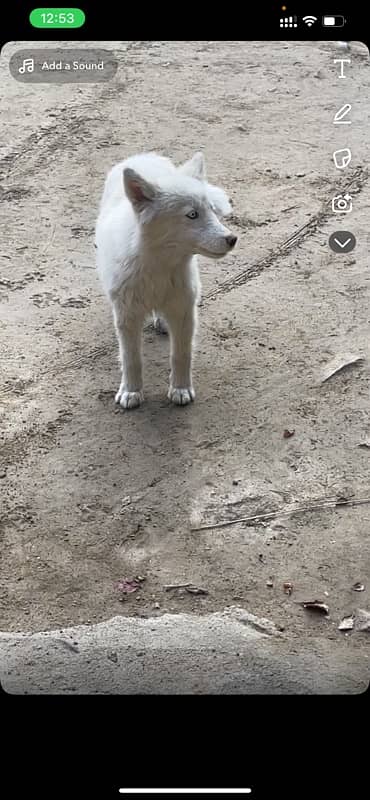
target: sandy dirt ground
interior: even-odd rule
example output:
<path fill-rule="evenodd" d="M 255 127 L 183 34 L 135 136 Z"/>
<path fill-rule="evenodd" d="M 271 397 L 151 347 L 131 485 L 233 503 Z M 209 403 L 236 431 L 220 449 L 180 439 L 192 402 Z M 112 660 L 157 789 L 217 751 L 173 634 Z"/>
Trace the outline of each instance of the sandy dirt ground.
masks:
<path fill-rule="evenodd" d="M 369 674 L 369 633 L 338 631 L 339 620 L 361 608 L 370 611 L 369 505 L 285 512 L 342 498 L 370 498 L 370 449 L 359 445 L 370 440 L 369 397 L 370 276 L 369 271 L 369 62 L 366 47 L 354 43 L 346 80 L 340 80 L 333 59 L 341 55 L 332 43 L 155 42 L 98 43 L 115 50 L 120 65 L 115 78 L 107 84 L 23 85 L 9 76 L 8 59 L 18 46 L 9 42 L 1 56 L 0 170 L 1 255 L 0 288 L 1 316 L 0 437 L 1 631 L 35 631 L 104 620 L 119 615 L 150 617 L 168 612 L 206 614 L 235 604 L 274 622 L 284 634 L 283 661 L 303 646 L 322 652 L 322 670 L 333 642 L 348 663 L 348 650 L 366 678 Z M 167 400 L 168 340 L 147 327 L 144 333 L 146 403 L 130 413 L 115 408 L 114 395 L 119 383 L 117 348 L 110 311 L 94 268 L 93 229 L 105 173 L 115 162 L 138 151 L 156 150 L 180 163 L 201 148 L 205 153 L 210 181 L 223 185 L 232 197 L 234 213 L 230 225 L 239 238 L 237 249 L 220 263 L 200 259 L 203 292 L 194 376 L 197 401 L 188 408 L 173 408 Z M 347 255 L 335 255 L 328 247 L 329 234 L 340 228 L 354 232 L 358 247 Z M 331 212 L 331 197 L 348 189 L 353 199 L 353 214 L 342 217 Z M 321 379 L 335 360 L 352 356 L 364 358 L 322 383 Z M 346 145 L 352 148 L 352 162 L 343 172 L 335 169 L 331 153 Z M 140 589 L 121 601 L 116 581 L 143 576 Z M 352 102 L 352 126 L 333 126 L 333 115 L 345 102 Z M 215 522 L 271 513 L 270 518 L 204 530 L 193 530 Z M 320 600 L 329 606 L 329 615 L 303 609 L 299 601 Z M 164 591 L 164 585 L 191 583 L 208 594 L 192 594 L 183 589 Z M 352 587 L 358 581 L 366 588 L 357 594 Z"/>

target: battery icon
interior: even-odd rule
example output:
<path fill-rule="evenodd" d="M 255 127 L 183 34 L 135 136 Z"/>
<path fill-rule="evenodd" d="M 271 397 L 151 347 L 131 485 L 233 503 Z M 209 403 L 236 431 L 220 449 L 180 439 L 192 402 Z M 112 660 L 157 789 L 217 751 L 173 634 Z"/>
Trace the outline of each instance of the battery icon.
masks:
<path fill-rule="evenodd" d="M 327 15 L 322 18 L 322 24 L 323 26 L 332 27 L 343 27 L 345 23 L 345 19 L 343 16 L 339 15 Z"/>

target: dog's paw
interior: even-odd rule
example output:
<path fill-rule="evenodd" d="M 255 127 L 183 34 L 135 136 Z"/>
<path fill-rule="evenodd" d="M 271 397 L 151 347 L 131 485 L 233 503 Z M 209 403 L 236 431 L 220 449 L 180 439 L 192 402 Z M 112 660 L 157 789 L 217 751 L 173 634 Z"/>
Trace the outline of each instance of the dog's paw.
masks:
<path fill-rule="evenodd" d="M 168 399 L 172 401 L 175 405 L 187 405 L 195 399 L 195 393 L 192 387 L 184 388 L 174 388 L 170 387 L 168 394 Z"/>
<path fill-rule="evenodd" d="M 168 333 L 168 327 L 166 322 L 160 317 L 154 317 L 153 321 L 153 325 L 154 329 L 157 333 L 167 335 Z"/>
<path fill-rule="evenodd" d="M 120 389 L 117 393 L 115 397 L 115 402 L 119 404 L 123 408 L 128 409 L 132 409 L 138 407 L 142 402 L 144 398 L 142 391 L 137 392 L 133 392 L 123 391 Z"/>

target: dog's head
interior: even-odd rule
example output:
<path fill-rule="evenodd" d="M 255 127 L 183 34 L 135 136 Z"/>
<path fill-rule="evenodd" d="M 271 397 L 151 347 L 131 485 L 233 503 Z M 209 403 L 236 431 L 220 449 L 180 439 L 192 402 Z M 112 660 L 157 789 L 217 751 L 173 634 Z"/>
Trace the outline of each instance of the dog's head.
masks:
<path fill-rule="evenodd" d="M 219 217 L 224 217 L 231 213 L 231 206 L 225 192 L 220 188 L 207 183 L 203 154 L 197 152 L 191 159 L 155 184 L 146 180 L 144 175 L 140 175 L 132 168 L 125 168 L 123 174 L 125 191 L 142 225 L 150 227 L 150 234 L 157 243 L 173 247 L 187 255 L 201 255 L 213 258 L 222 258 L 236 245 L 237 237 L 221 223 Z"/>

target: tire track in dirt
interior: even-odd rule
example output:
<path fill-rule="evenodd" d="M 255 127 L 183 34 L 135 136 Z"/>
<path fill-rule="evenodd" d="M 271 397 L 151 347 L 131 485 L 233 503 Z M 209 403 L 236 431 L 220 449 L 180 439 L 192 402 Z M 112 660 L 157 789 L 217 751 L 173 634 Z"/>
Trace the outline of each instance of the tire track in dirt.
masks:
<path fill-rule="evenodd" d="M 49 167 L 46 157 L 49 154 L 54 154 L 59 150 L 75 146 L 77 136 L 79 141 L 85 141 L 90 131 L 85 127 L 86 123 L 97 119 L 92 117 L 78 117 L 74 116 L 68 121 L 63 117 L 63 131 L 59 122 L 43 127 L 28 136 L 24 141 L 21 149 L 9 154 L 0 160 L 0 176 L 3 181 L 7 180 L 10 171 L 13 177 L 14 171 L 18 177 L 23 177 Z M 30 161 L 29 155 L 33 154 L 34 158 Z M 60 117 L 65 113 L 63 108 Z"/>
<path fill-rule="evenodd" d="M 23 143 L 21 149 L 9 154 L 0 160 L 0 179 L 6 181 L 11 173 L 12 177 L 16 174 L 17 180 L 34 174 L 42 169 L 47 169 L 50 165 L 46 157 L 59 151 L 75 148 L 76 144 L 84 144 L 92 138 L 91 124 L 107 120 L 101 112 L 92 117 L 87 114 L 95 107 L 95 102 L 90 101 L 83 106 L 78 107 L 84 109 L 86 116 L 77 113 L 76 109 L 61 108 L 55 123 L 41 127 L 26 138 Z M 8 199 L 9 192 L 3 191 L 3 195 L 0 199 Z M 99 103 L 105 100 L 103 92 L 99 99 Z M 117 88 L 117 93 L 123 90 L 120 84 Z M 106 99 L 110 99 L 111 95 L 108 95 Z M 30 155 L 34 156 L 30 162 Z"/>
<path fill-rule="evenodd" d="M 202 306 L 208 301 L 216 299 L 219 295 L 227 293 L 240 286 L 257 277 L 265 270 L 273 265 L 278 259 L 287 255 L 296 247 L 307 238 L 315 234 L 319 228 L 323 226 L 331 216 L 330 201 L 329 197 L 324 203 L 320 212 L 313 217 L 279 245 L 266 256 L 230 278 L 227 279 L 202 297 Z M 339 188 L 340 193 L 352 192 L 354 194 L 361 192 L 368 179 L 369 175 L 368 169 L 359 165 L 355 170 L 349 182 L 341 189 Z M 330 198 L 334 191 L 338 191 L 338 184 L 334 184 L 330 192 Z"/>
<path fill-rule="evenodd" d="M 78 369 L 86 364 L 93 363 L 97 360 L 103 357 L 111 354 L 114 344 L 112 344 L 112 350 L 106 346 L 99 346 L 79 353 L 72 356 L 64 361 L 60 361 L 57 365 L 45 369 L 40 372 L 37 377 L 21 382 L 23 390 L 18 389 L 14 381 L 9 381 L 0 387 L 0 403 L 1 398 L 11 394 L 20 395 L 24 394 L 24 388 L 37 385 L 44 377 L 48 377 L 73 369 Z"/>
<path fill-rule="evenodd" d="M 91 138 L 91 130 L 87 123 L 104 122 L 106 127 L 107 121 L 106 115 L 101 111 L 95 111 L 105 102 L 126 91 L 128 87 L 137 82 L 141 76 L 127 78 L 123 81 L 105 84 L 98 98 L 95 96 L 84 103 L 79 103 L 75 106 L 61 106 L 55 114 L 56 121 L 49 125 L 42 126 L 36 131 L 26 137 L 20 148 L 0 159 L 0 177 L 4 182 L 8 177 L 10 173 L 17 169 L 22 177 L 48 167 L 49 163 L 45 157 L 49 154 L 54 154 L 59 150 L 64 150 L 75 146 L 76 141 L 83 143 Z M 119 64 L 127 65 L 127 59 L 126 54 L 133 50 L 138 51 L 156 46 L 156 42 L 128 42 L 124 53 L 116 51 L 115 56 Z M 32 162 L 28 161 L 30 154 L 34 155 Z M 92 109 L 96 115 L 91 116 Z"/>

